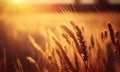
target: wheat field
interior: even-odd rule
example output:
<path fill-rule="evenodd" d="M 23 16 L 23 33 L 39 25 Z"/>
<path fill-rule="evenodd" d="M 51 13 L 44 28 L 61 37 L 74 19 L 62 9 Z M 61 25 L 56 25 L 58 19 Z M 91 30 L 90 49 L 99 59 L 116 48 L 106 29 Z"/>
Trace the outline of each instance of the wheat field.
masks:
<path fill-rule="evenodd" d="M 119 31 L 120 25 L 120 14 L 115 12 L 93 12 L 79 13 L 67 12 L 59 13 L 55 12 L 57 13 L 46 13 L 34 14 L 30 14 L 6 15 L 1 15 L 0 20 L 0 72 L 120 72 L 120 29 Z"/>

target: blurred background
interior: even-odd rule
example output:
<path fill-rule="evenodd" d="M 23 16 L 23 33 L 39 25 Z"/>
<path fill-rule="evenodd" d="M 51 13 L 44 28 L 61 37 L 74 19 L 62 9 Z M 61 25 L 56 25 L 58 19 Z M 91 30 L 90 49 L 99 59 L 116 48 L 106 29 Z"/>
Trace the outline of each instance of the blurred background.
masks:
<path fill-rule="evenodd" d="M 13 36 L 17 38 L 18 32 L 19 31 L 23 32 L 27 32 L 34 33 L 34 32 L 42 34 L 42 35 L 47 37 L 47 35 L 45 34 L 49 28 L 53 30 L 55 30 L 54 28 L 59 25 L 62 24 L 69 24 L 70 19 L 71 20 L 75 22 L 77 24 L 81 26 L 84 26 L 89 29 L 90 32 L 98 32 L 102 30 L 105 30 L 106 24 L 106 23 L 111 22 L 116 29 L 119 29 L 120 27 L 120 0 L 0 0 L 0 20 L 4 22 L 8 28 L 9 29 L 13 28 L 10 30 Z M 9 28 L 10 27 L 12 28 Z"/>
<path fill-rule="evenodd" d="M 14 7 L 14 10 L 17 5 L 17 9 L 18 11 L 18 7 L 23 10 L 24 9 L 25 11 L 23 12 L 30 12 L 32 11 L 28 11 L 33 8 L 34 8 L 34 11 L 37 12 L 49 12 L 58 11 L 62 11 L 60 10 L 61 6 L 63 8 L 69 7 L 72 11 L 78 11 L 76 12 L 83 11 L 96 11 L 97 8 L 99 11 L 119 11 L 120 9 L 120 0 L 0 0 L 0 10 L 1 8 L 0 12 L 3 13 L 3 10 L 5 13 L 5 10 L 10 11 L 12 11 Z M 29 10 L 28 8 L 29 6 Z M 74 10 L 73 8 L 74 6 Z M 96 6 L 96 10 L 95 8 Z M 11 10 L 8 10 L 9 9 Z M 26 9 L 28 10 L 25 10 Z"/>
<path fill-rule="evenodd" d="M 9 25 L 12 27 L 14 27 L 12 31 L 16 31 L 16 33 L 14 33 L 16 36 L 17 31 L 29 32 L 33 32 L 37 31 L 41 32 L 41 30 L 46 31 L 42 33 L 44 34 L 47 30 L 48 28 L 53 29 L 54 29 L 55 26 L 62 24 L 68 24 L 70 20 L 76 21 L 75 22 L 75 23 L 81 26 L 85 26 L 89 29 L 91 29 L 88 31 L 93 31 L 91 32 L 98 30 L 98 28 L 102 30 L 103 29 L 106 27 L 106 23 L 109 22 L 113 23 L 114 24 L 116 29 L 119 29 L 120 25 L 119 23 L 120 19 L 120 0 L 0 0 L 0 20 L 4 22 L 5 22 L 5 24 Z M 90 28 L 94 28 L 96 30 L 94 30 Z M 96 26 L 97 23 L 97 28 Z"/>
<path fill-rule="evenodd" d="M 12 69 L 12 61 L 16 56 L 17 55 L 23 60 L 23 64 L 25 63 L 24 61 L 24 57 L 27 56 L 33 56 L 33 58 L 36 58 L 35 55 L 36 52 L 32 51 L 34 50 L 28 39 L 28 35 L 31 35 L 36 42 L 37 43 L 38 43 L 44 50 L 46 41 L 49 41 L 48 32 L 49 29 L 53 31 L 56 35 L 58 38 L 60 35 L 56 28 L 59 25 L 64 24 L 68 26 L 69 26 L 70 19 L 71 20 L 76 24 L 81 27 L 83 26 L 85 28 L 86 36 L 93 34 L 97 40 L 100 36 L 100 33 L 106 30 L 108 30 L 106 26 L 107 23 L 110 22 L 115 30 L 116 31 L 118 30 L 119 32 L 120 24 L 120 0 L 0 0 L 0 49 L 1 49 L 3 45 L 6 50 L 7 54 L 8 58 L 7 56 L 8 65 L 9 69 Z M 15 72 L 13 71 L 12 71 L 10 72 Z M 87 39 L 89 38 L 88 36 Z"/>

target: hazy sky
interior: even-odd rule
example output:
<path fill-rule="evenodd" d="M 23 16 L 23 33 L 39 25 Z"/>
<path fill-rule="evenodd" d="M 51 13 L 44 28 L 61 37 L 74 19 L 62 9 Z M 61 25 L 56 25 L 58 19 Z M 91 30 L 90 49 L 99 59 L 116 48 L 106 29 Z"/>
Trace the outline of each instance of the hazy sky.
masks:
<path fill-rule="evenodd" d="M 6 0 L 7 1 L 12 1 L 10 2 L 15 1 L 20 1 L 30 3 L 73 3 L 75 1 L 73 0 Z M 93 2 L 97 0 L 80 0 L 80 2 L 86 4 L 90 4 L 95 3 Z M 120 0 L 107 0 L 113 3 L 120 3 Z M 0 0 L 1 2 L 2 0 Z M 4 2 L 5 0 L 3 0 Z"/>
<path fill-rule="evenodd" d="M 19 1 L 19 2 L 27 2 L 27 3 L 73 3 L 74 2 L 74 0 L 2 0 L 2 1 L 9 1 L 9 2 L 14 2 L 15 1 L 16 2 L 16 1 Z M 0 0 L 1 1 L 1 0 Z"/>
<path fill-rule="evenodd" d="M 42 3 L 74 3 L 74 0 L 27 0 L 25 1 L 29 2 Z M 82 3 L 93 3 L 95 1 L 93 0 L 81 0 Z"/>
<path fill-rule="evenodd" d="M 26 2 L 39 3 L 72 3 L 74 1 L 72 0 L 26 0 Z"/>

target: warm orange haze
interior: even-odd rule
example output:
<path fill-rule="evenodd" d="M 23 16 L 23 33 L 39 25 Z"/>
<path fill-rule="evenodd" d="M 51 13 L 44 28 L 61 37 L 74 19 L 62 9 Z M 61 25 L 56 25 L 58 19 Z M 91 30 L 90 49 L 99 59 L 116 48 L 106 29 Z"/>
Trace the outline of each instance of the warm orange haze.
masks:
<path fill-rule="evenodd" d="M 1 0 L 0 3 L 0 72 L 120 72 L 120 18 L 120 2 L 116 0 L 81 0 Z"/>

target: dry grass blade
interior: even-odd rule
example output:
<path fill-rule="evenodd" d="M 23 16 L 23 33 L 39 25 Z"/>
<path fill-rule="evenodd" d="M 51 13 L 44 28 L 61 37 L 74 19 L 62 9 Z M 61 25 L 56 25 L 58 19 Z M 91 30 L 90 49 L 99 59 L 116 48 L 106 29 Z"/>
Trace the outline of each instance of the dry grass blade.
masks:
<path fill-rule="evenodd" d="M 16 65 L 14 62 L 14 64 L 15 72 L 19 72 L 19 70 Z"/>
<path fill-rule="evenodd" d="M 36 62 L 32 57 L 26 57 L 26 58 L 31 65 L 33 69 L 34 70 L 36 71 L 34 72 L 39 72 L 39 66 Z"/>
<path fill-rule="evenodd" d="M 7 67 L 6 59 L 7 55 L 6 56 L 6 51 L 3 47 L 4 56 L 4 60 L 3 58 L 4 64 L 4 71 L 6 71 Z"/>
<path fill-rule="evenodd" d="M 19 58 L 17 58 L 17 61 L 19 72 L 24 72 L 23 69 L 22 65 Z"/>
<path fill-rule="evenodd" d="M 120 56 L 120 32 L 116 32 L 116 47 L 117 47 L 116 51 L 118 55 L 119 58 Z"/>
<path fill-rule="evenodd" d="M 40 45 L 37 44 L 33 38 L 33 36 L 32 38 L 29 34 L 28 37 L 30 41 L 36 50 L 40 51 L 40 54 L 41 52 L 44 56 L 45 55 L 44 52 L 40 46 Z"/>
<path fill-rule="evenodd" d="M 3 72 L 7 72 L 7 68 L 6 57 L 6 51 L 4 47 L 2 51 L 3 51 L 3 58 L 0 62 L 0 71 Z"/>
<path fill-rule="evenodd" d="M 61 66 L 62 68 L 61 67 L 61 72 L 70 72 L 71 70 L 63 56 L 63 55 L 60 50 L 57 49 L 56 51 L 59 56 L 61 60 L 60 59 Z"/>
<path fill-rule="evenodd" d="M 57 54 L 55 50 L 56 49 L 53 49 L 52 53 L 50 56 L 49 55 L 47 60 L 49 61 L 47 66 L 46 64 L 46 67 L 49 71 L 50 72 L 56 71 L 54 72 L 58 71 L 56 72 L 62 72 L 60 71 L 61 69 L 61 68 Z M 53 69 L 54 69 L 54 70 L 53 71 Z"/>
<path fill-rule="evenodd" d="M 67 34 L 66 33 L 62 33 L 62 37 L 67 41 L 67 43 L 71 45 L 71 43 Z"/>
<path fill-rule="evenodd" d="M 31 57 L 26 57 L 27 60 L 31 63 L 35 63 L 35 60 Z"/>
<path fill-rule="evenodd" d="M 61 72 L 61 68 L 62 68 L 59 61 L 58 60 L 57 55 L 56 57 L 57 54 L 55 50 L 53 50 L 54 54 L 53 54 L 56 65 L 57 69 L 58 67 L 58 72 Z"/>
<path fill-rule="evenodd" d="M 77 53 L 74 52 L 74 56 L 76 69 L 76 72 L 77 72 L 81 71 L 79 69 L 79 62 L 78 58 Z"/>
<path fill-rule="evenodd" d="M 17 56 L 16 64 L 14 61 L 14 64 L 15 72 L 24 72 L 23 67 L 19 58 Z"/>
<path fill-rule="evenodd" d="M 66 70 L 67 71 L 68 71 L 67 68 L 65 60 L 64 60 L 62 55 L 58 49 L 56 49 L 56 53 L 57 53 L 60 59 L 60 61 L 61 69 L 60 67 L 61 72 Z"/>

